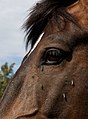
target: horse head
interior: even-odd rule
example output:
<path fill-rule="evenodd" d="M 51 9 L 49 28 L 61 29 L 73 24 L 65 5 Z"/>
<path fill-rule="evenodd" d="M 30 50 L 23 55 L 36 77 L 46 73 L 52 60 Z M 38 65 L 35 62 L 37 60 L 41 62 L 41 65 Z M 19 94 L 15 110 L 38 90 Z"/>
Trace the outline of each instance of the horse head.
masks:
<path fill-rule="evenodd" d="M 30 14 L 26 23 L 25 27 L 27 34 L 27 47 L 31 41 L 32 46 L 31 49 L 25 57 L 20 67 L 14 76 L 14 77 L 9 83 L 0 103 L 0 119 L 87 119 L 88 117 L 88 12 L 88 0 L 78 0 L 80 1 L 75 0 L 69 1 L 71 0 L 43 0 L 36 5 Z"/>

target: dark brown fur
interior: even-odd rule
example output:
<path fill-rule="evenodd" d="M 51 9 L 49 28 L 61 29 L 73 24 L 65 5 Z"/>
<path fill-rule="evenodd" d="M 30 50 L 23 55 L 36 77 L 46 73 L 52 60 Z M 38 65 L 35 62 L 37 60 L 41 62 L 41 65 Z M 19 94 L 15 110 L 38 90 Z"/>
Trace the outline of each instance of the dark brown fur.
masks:
<path fill-rule="evenodd" d="M 88 18 L 87 7 L 81 11 L 82 8 L 85 8 L 82 5 L 86 4 L 87 6 L 86 0 L 84 0 L 84 4 L 82 0 L 71 6 L 67 6 L 71 3 L 66 3 L 58 5 L 55 3 L 62 3 L 57 0 L 45 0 L 37 5 L 31 15 L 26 24 L 27 36 L 28 40 L 27 41 L 27 46 L 29 43 L 29 41 L 32 41 L 32 46 L 34 45 L 37 39 L 42 32 L 45 33 L 41 40 L 33 52 L 29 55 L 30 51 L 24 59 L 20 67 L 16 73 L 14 77 L 10 82 L 1 100 L 0 105 L 0 119 L 87 119 L 88 117 L 88 22 L 86 19 Z M 50 61 L 47 61 L 47 53 L 49 49 L 54 49 L 59 52 L 59 58 L 60 62 L 52 63 L 52 59 L 57 59 L 55 53 L 53 53 L 54 58 L 49 55 Z M 37 11 L 40 4 L 45 6 L 43 7 L 45 8 L 39 7 L 39 13 Z M 40 15 L 40 8 L 42 10 L 41 13 L 45 13 Z M 50 9 L 46 8 L 50 6 Z M 63 6 L 66 9 L 62 9 Z M 37 28 L 38 29 L 38 35 L 37 32 Z M 36 31 L 36 33 L 33 32 Z"/>

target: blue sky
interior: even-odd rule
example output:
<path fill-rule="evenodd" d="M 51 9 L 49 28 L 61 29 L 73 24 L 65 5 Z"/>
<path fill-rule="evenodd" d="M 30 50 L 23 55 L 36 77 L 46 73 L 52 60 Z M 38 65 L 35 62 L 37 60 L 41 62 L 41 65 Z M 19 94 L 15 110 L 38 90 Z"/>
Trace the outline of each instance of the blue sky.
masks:
<path fill-rule="evenodd" d="M 25 49 L 25 45 L 24 38 L 25 34 L 23 30 L 21 29 L 22 25 L 24 22 L 29 12 L 27 11 L 39 0 L 0 0 L 0 66 L 6 62 L 8 62 L 10 66 L 11 63 L 15 63 L 15 65 L 14 70 L 16 71 L 19 66 L 20 65 L 23 58 L 26 53 Z"/>

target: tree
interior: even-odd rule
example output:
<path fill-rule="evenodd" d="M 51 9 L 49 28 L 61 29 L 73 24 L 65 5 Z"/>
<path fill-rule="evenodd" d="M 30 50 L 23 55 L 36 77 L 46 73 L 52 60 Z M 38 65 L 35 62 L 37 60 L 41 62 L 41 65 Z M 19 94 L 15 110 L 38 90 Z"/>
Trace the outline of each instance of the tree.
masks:
<path fill-rule="evenodd" d="M 5 64 L 1 66 L 0 71 L 0 99 L 7 85 L 9 80 L 13 77 L 14 73 L 13 72 L 13 68 L 15 64 L 16 63 L 14 63 L 9 66 L 7 62 Z"/>

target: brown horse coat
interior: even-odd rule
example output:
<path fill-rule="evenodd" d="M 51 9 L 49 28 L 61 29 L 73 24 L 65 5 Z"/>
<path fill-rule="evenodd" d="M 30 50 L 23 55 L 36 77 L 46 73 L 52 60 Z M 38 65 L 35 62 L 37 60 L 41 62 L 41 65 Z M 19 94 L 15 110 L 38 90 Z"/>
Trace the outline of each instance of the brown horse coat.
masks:
<path fill-rule="evenodd" d="M 61 3 L 59 9 L 57 3 L 59 4 L 59 0 L 45 0 L 37 4 L 36 10 L 38 6 L 39 11 L 33 11 L 26 24 L 27 36 L 28 40 L 27 41 L 27 46 L 31 40 L 32 44 L 32 50 L 27 54 L 22 63 L 22 64 L 16 73 L 14 77 L 10 82 L 1 100 L 0 105 L 0 119 L 87 119 L 88 117 L 88 0 L 80 0 L 74 3 L 75 0 L 68 4 L 67 2 L 65 5 L 65 10 L 61 8 L 64 5 Z M 37 44 L 35 48 L 34 44 L 38 41 L 33 41 L 32 37 L 33 38 L 37 38 L 40 36 L 39 42 Z M 45 11 L 42 11 L 43 7 L 39 5 L 47 5 Z M 47 15 L 45 14 L 48 10 Z M 35 16 L 36 19 L 34 19 L 34 14 Z M 57 7 L 55 8 L 56 4 Z M 39 27 L 38 29 L 37 24 Z M 63 1 L 66 2 L 66 0 Z"/>

